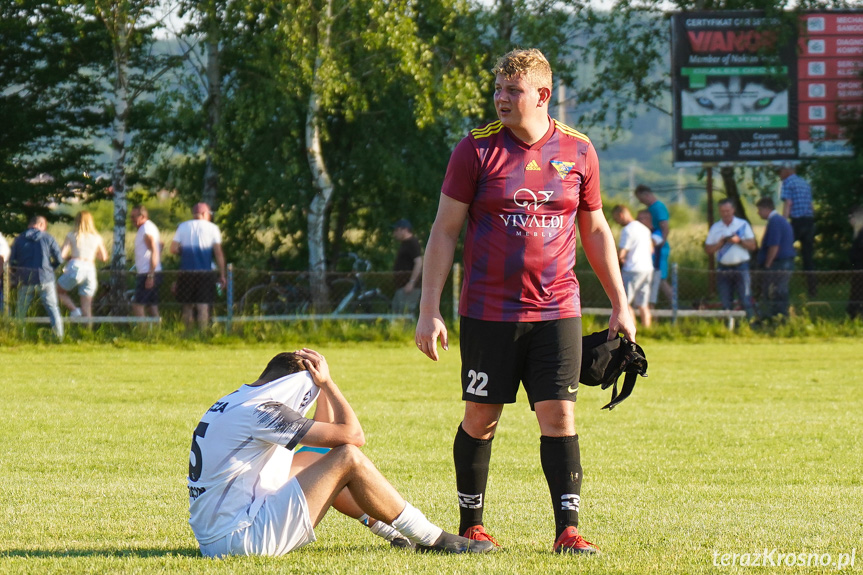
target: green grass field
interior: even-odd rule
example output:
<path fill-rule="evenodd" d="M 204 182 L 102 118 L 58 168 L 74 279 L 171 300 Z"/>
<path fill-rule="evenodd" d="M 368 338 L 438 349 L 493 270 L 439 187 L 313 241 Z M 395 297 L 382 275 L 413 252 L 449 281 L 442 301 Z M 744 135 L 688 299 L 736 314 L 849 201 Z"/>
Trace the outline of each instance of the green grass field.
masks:
<path fill-rule="evenodd" d="M 723 554 L 772 552 L 767 565 L 788 553 L 830 554 L 833 562 L 854 551 L 855 564 L 844 572 L 860 571 L 863 559 L 863 354 L 859 340 L 840 339 L 830 342 L 741 341 L 698 344 L 645 340 L 650 378 L 640 380 L 633 396 L 611 413 L 599 411 L 611 392 L 582 387 L 577 412 L 585 476 L 582 494 L 581 531 L 604 551 L 599 558 L 558 557 L 550 553 L 553 535 L 550 502 L 539 465 L 537 424 L 525 400 L 505 409 L 494 446 L 485 524 L 505 547 L 500 553 L 478 557 L 428 556 L 393 550 L 358 524 L 331 511 L 317 529 L 318 542 L 280 559 L 201 559 L 187 522 L 186 472 L 192 429 L 203 412 L 221 395 L 255 378 L 272 355 L 283 350 L 274 346 L 141 345 L 19 346 L 2 350 L 3 405 L 0 420 L 0 573 L 483 573 L 834 573 L 837 567 L 752 567 L 721 564 Z M 457 348 L 435 365 L 407 345 L 369 344 L 317 346 L 327 355 L 333 374 L 365 425 L 368 454 L 405 497 L 445 529 L 456 529 L 458 521 L 451 457 L 452 438 L 461 415 Z"/>

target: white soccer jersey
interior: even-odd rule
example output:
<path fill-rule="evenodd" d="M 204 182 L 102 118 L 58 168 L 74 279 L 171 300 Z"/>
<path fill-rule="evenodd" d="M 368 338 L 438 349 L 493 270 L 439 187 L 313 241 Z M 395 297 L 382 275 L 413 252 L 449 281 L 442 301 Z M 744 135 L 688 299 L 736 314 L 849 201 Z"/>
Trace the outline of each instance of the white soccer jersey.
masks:
<path fill-rule="evenodd" d="M 313 421 L 304 417 L 320 391 L 306 370 L 257 387 L 245 385 L 217 401 L 204 415 L 194 432 L 190 455 L 188 484 L 190 507 L 190 525 L 200 545 L 210 543 L 236 530 L 250 525 L 267 495 L 288 482 L 293 449 L 309 430 Z"/>

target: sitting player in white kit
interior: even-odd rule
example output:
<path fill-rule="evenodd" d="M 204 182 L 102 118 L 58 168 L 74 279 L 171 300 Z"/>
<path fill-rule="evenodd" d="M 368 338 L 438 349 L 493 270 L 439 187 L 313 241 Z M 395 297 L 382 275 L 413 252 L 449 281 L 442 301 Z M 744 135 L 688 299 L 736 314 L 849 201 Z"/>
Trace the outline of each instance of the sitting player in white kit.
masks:
<path fill-rule="evenodd" d="M 482 553 L 494 550 L 492 542 L 471 540 L 442 531 L 400 496 L 359 448 L 366 440 L 356 415 L 332 379 L 325 358 L 310 348 L 292 353 L 280 353 L 271 360 L 259 378 L 220 399 L 210 407 L 194 430 L 189 465 L 190 524 L 204 556 L 213 557 L 232 555 L 282 555 L 315 540 L 314 529 L 331 506 L 346 507 L 336 503 L 337 497 L 363 511 L 362 519 L 377 518 L 377 532 L 385 537 L 387 524 L 415 545 L 417 552 Z M 306 459 L 292 471 L 293 449 L 299 444 L 331 449 L 328 453 Z M 314 420 L 304 417 L 316 399 L 317 405 Z"/>

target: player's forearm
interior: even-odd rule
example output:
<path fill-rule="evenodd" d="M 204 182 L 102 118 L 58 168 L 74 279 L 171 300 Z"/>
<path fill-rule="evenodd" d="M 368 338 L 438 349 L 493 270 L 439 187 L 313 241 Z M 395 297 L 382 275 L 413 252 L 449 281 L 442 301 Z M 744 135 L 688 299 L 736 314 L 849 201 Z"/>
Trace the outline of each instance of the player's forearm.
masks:
<path fill-rule="evenodd" d="M 327 394 L 325 393 L 320 393 L 316 402 L 316 406 L 314 420 L 317 421 L 332 423 L 335 419 L 333 409 Z"/>
<path fill-rule="evenodd" d="M 430 236 L 425 255 L 423 265 L 422 293 L 420 307 L 420 313 L 430 313 L 434 314 L 439 312 L 441 294 L 453 262 L 453 257 L 457 239 L 449 236 L 433 228 Z"/>
<path fill-rule="evenodd" d="M 332 413 L 332 422 L 340 427 L 342 436 L 341 439 L 343 443 L 361 446 L 365 443 L 364 434 L 360 423 L 349 403 L 335 384 L 332 383 L 321 388 L 325 401 Z"/>

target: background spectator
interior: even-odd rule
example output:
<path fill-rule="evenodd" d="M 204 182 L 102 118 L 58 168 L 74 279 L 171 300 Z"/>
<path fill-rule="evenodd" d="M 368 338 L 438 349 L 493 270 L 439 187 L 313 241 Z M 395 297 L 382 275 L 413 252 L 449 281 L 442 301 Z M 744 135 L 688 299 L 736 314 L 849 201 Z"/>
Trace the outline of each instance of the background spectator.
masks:
<path fill-rule="evenodd" d="M 135 205 L 132 210 L 130 216 L 137 230 L 134 242 L 135 263 L 136 271 L 136 287 L 134 299 L 132 306 L 133 315 L 142 317 L 147 313 L 153 317 L 158 317 L 159 289 L 162 282 L 161 251 L 160 235 L 157 226 L 149 219 L 147 208 L 142 205 Z"/>
<path fill-rule="evenodd" d="M 649 299 L 654 272 L 653 263 L 654 247 L 650 228 L 634 218 L 626 205 L 616 205 L 612 211 L 612 216 L 617 223 L 623 227 L 618 245 L 618 255 L 621 266 L 623 282 L 630 308 L 638 308 L 642 324 L 646 327 L 650 327 L 652 318 L 649 306 Z"/>
<path fill-rule="evenodd" d="M 716 256 L 718 272 L 717 276 L 717 287 L 723 308 L 727 310 L 732 309 L 735 291 L 749 318 L 754 315 L 752 301 L 750 271 L 750 252 L 756 249 L 755 236 L 751 226 L 747 221 L 735 216 L 734 202 L 727 198 L 720 201 L 718 205 L 720 220 L 711 225 L 704 247 L 706 254 Z"/>
<path fill-rule="evenodd" d="M 393 267 L 394 275 L 395 294 L 393 300 L 393 313 L 415 313 L 419 301 L 421 292 L 420 285 L 423 264 L 422 251 L 419 241 L 413 233 L 411 221 L 402 218 L 393 225 L 393 235 L 400 243 Z"/>
<path fill-rule="evenodd" d="M 670 303 L 673 298 L 673 291 L 668 281 L 669 269 L 668 259 L 670 252 L 670 247 L 668 241 L 669 229 L 669 212 L 664 203 L 659 200 L 648 186 L 642 184 L 637 186 L 634 193 L 637 199 L 646 206 L 651 217 L 651 231 L 661 234 L 662 241 L 658 244 L 654 242 L 657 247 L 654 252 L 654 276 L 650 299 L 650 303 L 655 305 L 658 300 L 658 294 L 661 289 Z"/>
<path fill-rule="evenodd" d="M 761 244 L 758 259 L 760 266 L 765 270 L 762 291 L 762 318 L 773 318 L 781 315 L 787 317 L 789 310 L 789 284 L 795 256 L 793 233 L 791 226 L 785 218 L 775 210 L 775 205 L 772 199 L 767 197 L 759 199 L 756 205 L 760 217 L 768 221 Z"/>
<path fill-rule="evenodd" d="M 65 259 L 71 257 L 66 266 L 64 272 L 57 281 L 58 293 L 59 300 L 70 310 L 70 317 L 92 317 L 92 301 L 98 287 L 98 282 L 95 264 L 96 257 L 103 262 L 107 261 L 108 255 L 103 239 L 96 229 L 91 212 L 81 211 L 76 216 L 73 230 L 67 235 L 61 250 L 61 256 Z M 75 304 L 68 293 L 77 286 L 80 299 L 80 310 Z"/>
<path fill-rule="evenodd" d="M 793 164 L 787 163 L 781 166 L 778 177 L 782 180 L 780 198 L 784 201 L 783 210 L 784 217 L 790 220 L 795 240 L 800 242 L 800 246 L 803 269 L 806 273 L 809 298 L 817 297 L 817 279 L 814 273 L 814 250 L 815 228 L 814 212 L 811 187 L 808 182 L 796 174 L 796 169 Z"/>
<path fill-rule="evenodd" d="M 171 246 L 171 253 L 180 256 L 180 268 L 176 288 L 176 296 L 178 301 L 183 304 L 182 319 L 188 330 L 193 326 L 196 314 L 199 328 L 204 331 L 209 325 L 209 309 L 215 299 L 215 290 L 217 280 L 223 287 L 226 283 L 225 260 L 221 245 L 222 241 L 220 229 L 209 220 L 211 211 L 208 205 L 202 202 L 194 205 L 192 209 L 193 219 L 181 223 L 178 227 Z M 218 278 L 213 271 L 214 260 L 218 267 Z"/>
<path fill-rule="evenodd" d="M 63 262 L 59 245 L 53 237 L 47 233 L 47 220 L 42 216 L 33 216 L 29 222 L 28 229 L 14 240 L 10 253 L 10 264 L 15 270 L 18 291 L 17 300 L 17 313 L 19 320 L 25 318 L 34 297 L 37 293 L 44 308 L 48 314 L 54 334 L 61 341 L 64 336 L 64 327 L 59 309 L 55 281 L 55 271 Z"/>
<path fill-rule="evenodd" d="M 849 221 L 853 230 L 853 240 L 851 249 L 849 253 L 849 258 L 852 271 L 851 282 L 847 311 L 850 317 L 863 317 L 863 204 L 853 209 L 849 215 Z"/>
<path fill-rule="evenodd" d="M 2 233 L 0 233 L 0 313 L 3 313 L 5 309 L 4 294 L 4 286 L 5 276 L 4 271 L 10 255 L 10 247 Z"/>

